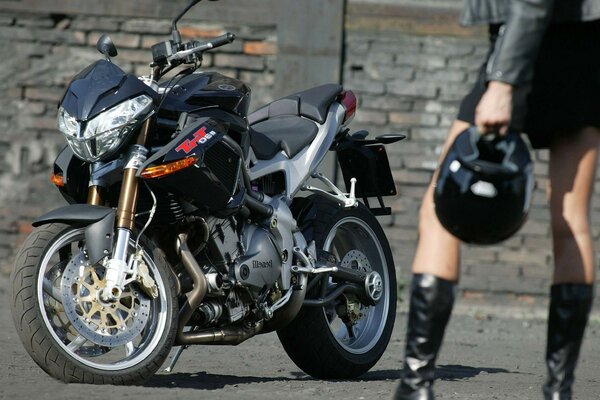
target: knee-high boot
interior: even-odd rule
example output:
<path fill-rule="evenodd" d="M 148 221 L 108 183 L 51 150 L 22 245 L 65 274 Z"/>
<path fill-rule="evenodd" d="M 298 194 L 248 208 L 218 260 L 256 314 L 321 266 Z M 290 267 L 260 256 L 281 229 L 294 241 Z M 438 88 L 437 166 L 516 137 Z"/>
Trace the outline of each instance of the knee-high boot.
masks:
<path fill-rule="evenodd" d="M 452 282 L 427 274 L 416 274 L 413 278 L 411 288 L 410 303 L 407 330 L 406 346 L 402 379 L 393 398 L 400 400 L 419 400 L 434 399 L 432 387 L 435 371 L 435 363 L 442 341 L 445 329 L 450 316 L 454 301 L 456 284 Z"/>
<path fill-rule="evenodd" d="M 564 400 L 571 399 L 572 393 L 572 385 L 574 381 L 574 371 L 576 366 L 581 345 L 593 300 L 593 285 L 568 283 L 566 284 L 556 284 L 551 287 L 551 293 L 548 323 L 548 330 L 546 354 L 546 360 L 548 371 L 548 379 L 542 388 L 546 400 Z"/>

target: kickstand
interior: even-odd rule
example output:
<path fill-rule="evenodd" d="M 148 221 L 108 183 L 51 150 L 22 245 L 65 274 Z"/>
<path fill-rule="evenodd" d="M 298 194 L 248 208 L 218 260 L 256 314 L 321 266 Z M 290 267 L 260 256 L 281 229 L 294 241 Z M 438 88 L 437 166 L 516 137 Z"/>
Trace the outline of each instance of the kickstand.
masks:
<path fill-rule="evenodd" d="M 179 346 L 171 358 L 168 367 L 163 370 L 166 372 L 172 372 L 182 353 L 188 346 Z"/>

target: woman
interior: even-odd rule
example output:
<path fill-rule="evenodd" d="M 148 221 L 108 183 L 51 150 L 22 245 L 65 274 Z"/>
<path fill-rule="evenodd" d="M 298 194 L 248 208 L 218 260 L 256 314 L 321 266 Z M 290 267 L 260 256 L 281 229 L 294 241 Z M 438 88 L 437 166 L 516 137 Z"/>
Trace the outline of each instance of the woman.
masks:
<path fill-rule="evenodd" d="M 534 148 L 550 148 L 548 197 L 550 205 L 554 260 L 555 266 L 551 290 L 546 355 L 548 378 L 543 387 L 545 399 L 570 399 L 575 367 L 592 302 L 595 273 L 593 247 L 589 222 L 589 211 L 600 141 L 600 54 L 596 49 L 600 36 L 600 0 L 561 1 L 545 0 L 466 0 L 461 21 L 466 24 L 489 23 L 491 50 L 474 89 L 463 99 L 457 119 L 451 128 L 442 156 L 458 134 L 474 123 L 482 134 L 494 133 L 505 134 L 510 127 L 527 133 Z M 419 232 L 420 239 L 412 266 L 413 275 L 403 377 L 396 393 L 395 399 L 432 399 L 435 362 L 454 301 L 455 288 L 459 278 L 460 242 L 440 225 L 434 210 L 432 182 L 425 194 L 420 212 Z"/>

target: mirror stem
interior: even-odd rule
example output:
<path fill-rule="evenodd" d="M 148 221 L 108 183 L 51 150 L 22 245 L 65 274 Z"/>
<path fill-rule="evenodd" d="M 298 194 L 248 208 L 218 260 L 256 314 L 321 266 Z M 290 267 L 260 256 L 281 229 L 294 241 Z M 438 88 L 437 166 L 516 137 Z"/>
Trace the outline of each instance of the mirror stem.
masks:
<path fill-rule="evenodd" d="M 191 0 L 184 10 L 176 17 L 175 18 L 172 23 L 172 36 L 173 40 L 176 44 L 180 44 L 182 41 L 180 33 L 177 28 L 177 22 L 195 5 L 201 1 L 202 0 Z"/>

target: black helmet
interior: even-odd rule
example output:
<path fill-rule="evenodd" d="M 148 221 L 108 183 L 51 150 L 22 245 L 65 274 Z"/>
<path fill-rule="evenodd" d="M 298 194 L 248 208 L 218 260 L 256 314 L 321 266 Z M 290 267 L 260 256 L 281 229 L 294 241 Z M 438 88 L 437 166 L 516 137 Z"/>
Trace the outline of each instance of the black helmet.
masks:
<path fill-rule="evenodd" d="M 458 135 L 442 163 L 434 192 L 435 211 L 441 224 L 452 234 L 467 243 L 484 244 L 494 244 L 506 239 L 518 231 L 525 221 L 529 210 L 533 188 L 532 163 L 528 148 L 518 133 L 511 131 L 505 136 L 481 135 L 475 127 L 471 127 Z"/>

